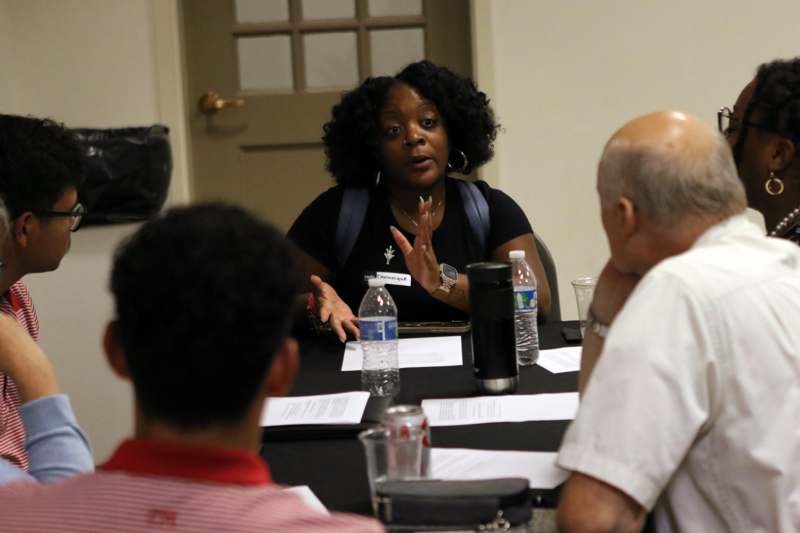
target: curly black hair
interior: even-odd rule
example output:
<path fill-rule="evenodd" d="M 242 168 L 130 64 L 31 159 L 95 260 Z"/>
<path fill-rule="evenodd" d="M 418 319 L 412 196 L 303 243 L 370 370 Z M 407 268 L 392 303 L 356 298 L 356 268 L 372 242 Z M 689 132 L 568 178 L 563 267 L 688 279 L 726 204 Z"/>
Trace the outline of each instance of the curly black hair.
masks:
<path fill-rule="evenodd" d="M 758 112 L 760 116 L 758 122 L 761 126 L 791 140 L 796 144 L 800 143 L 800 57 L 788 60 L 777 60 L 763 64 L 758 68 L 755 80 L 755 85 L 752 97 L 743 115 L 742 132 L 733 151 L 737 161 L 740 161 L 748 126 L 751 121 L 753 113 Z"/>
<path fill-rule="evenodd" d="M 12 219 L 29 210 L 51 210 L 60 197 L 72 186 L 78 188 L 83 181 L 86 160 L 75 134 L 60 124 L 47 119 L 9 115 L 0 115 L 0 194 Z"/>
<path fill-rule="evenodd" d="M 256 397 L 274 355 L 290 329 L 290 308 L 301 285 L 293 250 L 277 230 L 237 207 L 211 203 L 172 209 L 165 214 L 144 224 L 134 235 L 120 245 L 116 253 L 110 283 L 116 306 L 116 332 L 125 354 L 139 405 L 146 415 L 184 429 L 197 429 L 216 424 L 229 424 L 241 419 Z"/>
<path fill-rule="evenodd" d="M 368 187 L 375 183 L 375 175 L 382 166 L 379 151 L 380 135 L 379 116 L 389 89 L 399 81 L 414 88 L 427 99 L 434 103 L 443 119 L 451 147 L 465 153 L 469 163 L 466 173 L 482 165 L 493 157 L 493 145 L 499 126 L 496 122 L 486 94 L 478 90 L 473 80 L 459 76 L 448 69 L 424 60 L 408 65 L 394 77 L 381 77 L 369 78 L 357 88 L 345 94 L 339 104 L 332 108 L 332 119 L 324 125 L 323 140 L 326 146 L 327 163 L 326 167 L 340 185 L 356 187 Z"/>

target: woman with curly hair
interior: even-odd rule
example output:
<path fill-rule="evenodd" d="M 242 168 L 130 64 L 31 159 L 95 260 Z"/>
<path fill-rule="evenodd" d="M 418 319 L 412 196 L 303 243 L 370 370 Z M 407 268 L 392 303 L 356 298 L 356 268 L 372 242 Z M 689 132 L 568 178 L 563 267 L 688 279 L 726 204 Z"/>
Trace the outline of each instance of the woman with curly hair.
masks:
<path fill-rule="evenodd" d="M 763 213 L 767 230 L 770 235 L 785 238 L 800 245 L 800 57 L 789 60 L 778 60 L 760 65 L 754 80 L 747 84 L 740 94 L 732 111 L 723 107 L 718 114 L 719 128 L 731 144 L 740 177 L 745 186 L 749 206 Z"/>
<path fill-rule="evenodd" d="M 332 119 L 323 126 L 328 168 L 338 183 L 315 199 L 299 216 L 287 235 L 301 248 L 303 262 L 313 286 L 309 303 L 323 322 L 327 321 L 343 342 L 348 334 L 358 335 L 357 307 L 366 289 L 365 277 L 377 275 L 387 280 L 401 320 L 428 321 L 467 320 L 469 304 L 466 264 L 479 261 L 507 261 L 509 250 L 522 249 L 538 280 L 539 316 L 546 316 L 550 307 L 550 291 L 536 247 L 532 229 L 523 211 L 509 196 L 481 181 L 468 188 L 447 172 L 467 174 L 493 157 L 493 144 L 498 127 L 486 95 L 478 90 L 473 81 L 426 61 L 410 64 L 394 77 L 368 78 L 362 85 L 345 95 L 332 111 Z M 354 191 L 361 191 L 367 206 L 362 223 L 350 231 L 358 234 L 349 254 L 342 252 L 339 217 L 346 217 L 356 210 L 349 203 Z M 488 233 L 483 240 L 476 232 L 468 205 L 476 198 L 466 198 L 474 189 L 478 202 L 488 206 Z"/>

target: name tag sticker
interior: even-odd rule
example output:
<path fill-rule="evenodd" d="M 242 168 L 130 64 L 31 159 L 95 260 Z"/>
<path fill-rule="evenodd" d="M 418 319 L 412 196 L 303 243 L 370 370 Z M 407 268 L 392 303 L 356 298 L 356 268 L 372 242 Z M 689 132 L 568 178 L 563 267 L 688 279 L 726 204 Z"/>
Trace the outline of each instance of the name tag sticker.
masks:
<path fill-rule="evenodd" d="M 411 285 L 412 278 L 410 274 L 405 274 L 393 272 L 379 272 L 375 272 L 375 277 L 384 281 L 388 285 L 396 285 L 410 287 Z"/>

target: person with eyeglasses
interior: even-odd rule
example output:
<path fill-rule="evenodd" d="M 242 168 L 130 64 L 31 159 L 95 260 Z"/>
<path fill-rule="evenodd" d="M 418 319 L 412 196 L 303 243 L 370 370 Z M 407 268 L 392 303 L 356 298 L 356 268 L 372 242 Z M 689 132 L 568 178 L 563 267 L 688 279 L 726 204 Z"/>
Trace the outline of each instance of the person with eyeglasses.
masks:
<path fill-rule="evenodd" d="M 70 247 L 71 235 L 81 224 L 85 210 L 78 200 L 78 188 L 83 178 L 84 155 L 73 134 L 61 124 L 39 118 L 0 114 L 0 196 L 8 212 L 8 235 L 0 248 L 0 312 L 13 316 L 34 340 L 38 340 L 39 326 L 34 305 L 22 278 L 28 274 L 55 270 Z M 29 457 L 25 447 L 26 431 L 19 411 L 21 400 L 17 385 L 6 369 L 0 367 L 0 458 L 24 471 L 29 469 Z"/>
<path fill-rule="evenodd" d="M 725 136 L 732 148 L 739 175 L 745 187 L 748 205 L 763 214 L 768 235 L 784 238 L 800 244 L 800 57 L 787 60 L 777 60 L 763 64 L 758 68 L 755 78 L 747 84 L 741 92 L 732 111 L 724 106 L 718 113 L 718 127 Z"/>

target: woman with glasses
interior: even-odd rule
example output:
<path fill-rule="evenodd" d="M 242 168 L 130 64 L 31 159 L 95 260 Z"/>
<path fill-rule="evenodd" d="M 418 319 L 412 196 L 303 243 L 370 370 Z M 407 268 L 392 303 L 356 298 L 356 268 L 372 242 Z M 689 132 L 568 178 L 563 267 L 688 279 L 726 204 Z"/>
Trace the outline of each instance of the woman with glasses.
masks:
<path fill-rule="evenodd" d="M 754 79 L 744 87 L 733 109 L 723 108 L 718 112 L 718 126 L 732 147 L 740 177 L 745 186 L 749 206 L 763 213 L 767 230 L 770 235 L 785 238 L 800 244 L 800 57 L 789 60 L 777 60 L 760 66 Z"/>

